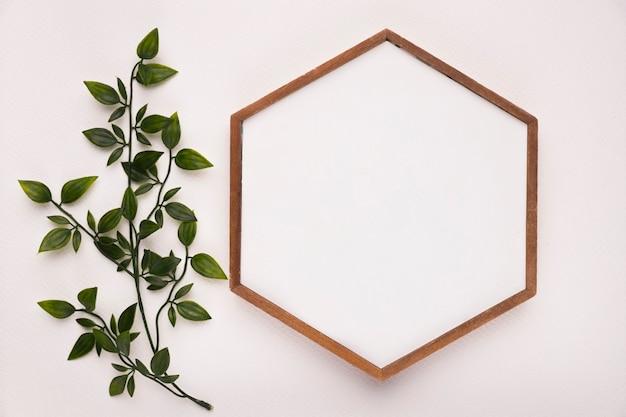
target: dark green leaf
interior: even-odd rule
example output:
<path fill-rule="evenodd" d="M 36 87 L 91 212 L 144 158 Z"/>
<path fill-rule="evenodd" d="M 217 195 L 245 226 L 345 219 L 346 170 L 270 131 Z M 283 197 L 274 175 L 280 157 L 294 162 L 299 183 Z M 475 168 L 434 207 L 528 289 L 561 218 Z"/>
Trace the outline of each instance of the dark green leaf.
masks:
<path fill-rule="evenodd" d="M 154 63 L 150 63 L 145 65 L 140 66 L 137 81 L 146 86 L 156 84 L 161 82 L 169 78 L 177 73 L 178 71 L 164 65 Z"/>
<path fill-rule="evenodd" d="M 96 176 L 88 176 L 68 181 L 68 182 L 63 185 L 61 193 L 61 203 L 71 203 L 77 200 L 90 188 L 93 183 L 98 177 Z"/>
<path fill-rule="evenodd" d="M 165 205 L 165 209 L 169 216 L 176 220 L 183 221 L 197 221 L 193 211 L 186 206 L 181 203 L 177 202 L 172 202 Z"/>
<path fill-rule="evenodd" d="M 189 293 L 193 285 L 193 283 L 190 283 L 180 288 L 176 293 L 174 299 L 179 299 L 183 297 Z"/>
<path fill-rule="evenodd" d="M 112 237 L 106 236 L 99 236 L 98 239 L 101 244 L 106 245 L 111 245 L 116 243 L 116 239 Z"/>
<path fill-rule="evenodd" d="M 134 375 L 131 375 L 128 380 L 127 385 L 127 391 L 130 397 L 133 397 L 135 390 L 135 384 Z"/>
<path fill-rule="evenodd" d="M 160 227 L 163 227 L 163 214 L 161 209 L 158 209 L 155 213 L 155 220 L 157 224 L 159 224 Z"/>
<path fill-rule="evenodd" d="M 131 305 L 124 310 L 119 317 L 118 328 L 120 332 L 125 332 L 131 329 L 134 322 L 137 304 L 136 303 Z"/>
<path fill-rule="evenodd" d="M 175 162 L 177 166 L 183 169 L 188 170 L 197 170 L 212 167 L 213 165 L 205 158 L 201 154 L 196 151 L 192 149 L 183 149 L 178 152 L 175 158 Z"/>
<path fill-rule="evenodd" d="M 88 211 L 87 216 L 87 223 L 90 229 L 95 232 L 96 230 L 96 226 L 95 219 L 93 215 L 90 211 Z"/>
<path fill-rule="evenodd" d="M 93 129 L 86 130 L 82 132 L 87 138 L 91 142 L 95 145 L 101 147 L 109 147 L 114 145 L 118 143 L 118 141 L 112 132 L 107 129 L 103 128 L 91 128 Z"/>
<path fill-rule="evenodd" d="M 153 356 L 151 360 L 150 366 L 153 373 L 158 376 L 162 375 L 166 372 L 169 367 L 170 361 L 170 356 L 168 348 L 164 348 L 156 352 Z"/>
<path fill-rule="evenodd" d="M 95 347 L 96 353 L 99 358 L 100 356 L 102 351 L 102 347 L 96 342 Z"/>
<path fill-rule="evenodd" d="M 112 379 L 112 380 L 109 387 L 109 392 L 110 396 L 115 396 L 119 395 L 123 393 L 125 388 L 128 375 L 121 375 Z"/>
<path fill-rule="evenodd" d="M 125 139 L 125 135 L 122 129 L 118 126 L 114 124 L 111 124 L 112 128 L 115 135 L 123 141 Z"/>
<path fill-rule="evenodd" d="M 40 182 L 36 181 L 26 180 L 18 180 L 21 187 L 28 197 L 33 201 L 39 203 L 46 203 L 52 200 L 51 192 L 49 188 L 44 184 Z"/>
<path fill-rule="evenodd" d="M 147 146 L 151 146 L 151 143 L 147 137 L 143 134 L 142 133 L 137 131 L 136 133 L 137 137 L 137 140 L 141 143 Z"/>
<path fill-rule="evenodd" d="M 136 367 L 139 372 L 143 375 L 145 376 L 149 376 L 150 375 L 150 371 L 148 369 L 145 364 L 143 364 L 138 358 L 136 361 Z"/>
<path fill-rule="evenodd" d="M 91 81 L 84 81 L 84 83 L 94 98 L 101 103 L 107 105 L 113 105 L 119 103 L 120 99 L 118 94 L 114 88 L 108 85 L 99 82 Z"/>
<path fill-rule="evenodd" d="M 166 383 L 172 383 L 176 381 L 179 377 L 179 375 L 161 375 L 163 376 L 158 376 L 158 378 L 161 382 Z"/>
<path fill-rule="evenodd" d="M 192 243 L 195 237 L 197 229 L 197 222 L 192 221 L 190 222 L 181 222 L 178 229 L 178 237 L 180 242 L 185 246 L 190 246 Z"/>
<path fill-rule="evenodd" d="M 180 123 L 179 121 L 178 114 L 174 113 L 170 118 L 170 122 L 162 131 L 162 140 L 165 146 L 169 149 L 175 148 L 178 144 L 180 139 L 181 133 Z"/>
<path fill-rule="evenodd" d="M 81 232 L 77 229 L 73 231 L 72 240 L 72 246 L 75 252 L 78 252 L 82 239 L 82 237 Z"/>
<path fill-rule="evenodd" d="M 160 229 L 159 225 L 149 220 L 143 220 L 140 224 L 140 230 L 138 234 L 138 239 L 143 239 L 147 237 Z"/>
<path fill-rule="evenodd" d="M 120 247 L 113 243 L 109 244 L 104 244 L 101 240 L 105 237 L 101 237 L 99 241 L 94 242 L 96 246 L 101 253 L 108 258 L 112 260 L 118 260 L 126 255 L 124 251 Z"/>
<path fill-rule="evenodd" d="M 156 133 L 160 131 L 166 127 L 170 122 L 170 118 L 160 115 L 151 115 L 144 118 L 141 122 L 140 128 L 147 133 Z"/>
<path fill-rule="evenodd" d="M 120 158 L 123 152 L 123 147 L 119 147 L 119 148 L 114 149 L 111 153 L 107 161 L 107 166 L 110 166 Z"/>
<path fill-rule="evenodd" d="M 167 313 L 168 317 L 169 320 L 172 326 L 175 327 L 176 321 L 177 318 L 175 309 L 171 306 L 170 306 Z"/>
<path fill-rule="evenodd" d="M 51 215 L 53 216 L 48 216 L 48 219 L 57 224 L 59 224 L 63 225 L 70 224 L 70 222 L 66 217 L 57 215 Z"/>
<path fill-rule="evenodd" d="M 89 353 L 93 348 L 95 344 L 95 339 L 92 333 L 83 333 L 78 339 L 74 345 L 68 357 L 68 360 L 73 360 L 83 356 Z"/>
<path fill-rule="evenodd" d="M 145 251 L 144 249 L 144 253 L 141 260 L 141 265 L 142 269 L 147 269 L 151 261 L 152 256 L 152 252 L 151 251 L 146 249 Z"/>
<path fill-rule="evenodd" d="M 135 194 L 131 187 L 127 187 L 127 188 L 124 194 L 121 206 L 123 216 L 129 220 L 133 220 L 136 216 L 138 205 L 137 199 Z"/>
<path fill-rule="evenodd" d="M 136 189 L 135 191 L 135 195 L 138 196 L 144 194 L 148 192 L 153 188 L 154 184 L 148 183 L 147 184 L 143 184 Z"/>
<path fill-rule="evenodd" d="M 118 230 L 116 234 L 119 246 L 124 249 L 130 249 L 130 244 L 126 237 L 120 232 Z"/>
<path fill-rule="evenodd" d="M 76 311 L 73 305 L 65 301 L 59 300 L 45 300 L 38 302 L 38 305 L 48 313 L 54 317 L 59 319 L 63 319 L 69 317 Z"/>
<path fill-rule="evenodd" d="M 216 261 L 209 255 L 205 253 L 199 253 L 192 257 L 191 261 L 191 265 L 194 270 L 201 275 L 208 278 L 219 279 L 227 279 L 226 275 L 222 269 Z"/>
<path fill-rule="evenodd" d="M 159 42 L 158 29 L 156 28 L 146 35 L 138 45 L 137 50 L 137 54 L 139 58 L 144 59 L 152 59 L 157 55 L 159 47 Z"/>
<path fill-rule="evenodd" d="M 133 160 L 133 169 L 137 169 L 141 171 L 145 171 L 152 167 L 156 164 L 158 160 L 163 154 L 163 152 L 155 151 L 143 151 L 136 154 Z"/>
<path fill-rule="evenodd" d="M 112 313 L 110 320 L 110 324 L 109 324 L 111 332 L 114 334 L 116 334 L 118 333 L 117 322 L 114 315 Z"/>
<path fill-rule="evenodd" d="M 137 124 L 141 121 L 145 114 L 147 110 L 148 104 L 143 105 L 138 111 L 136 115 L 135 122 Z"/>
<path fill-rule="evenodd" d="M 140 64 L 138 68 L 137 76 L 136 78 L 139 83 L 145 86 L 147 86 L 151 84 L 152 80 L 152 76 L 153 76 L 151 68 L 149 66 L 142 64 Z"/>
<path fill-rule="evenodd" d="M 126 174 L 130 176 L 133 181 L 138 182 L 144 182 L 150 180 L 150 178 L 147 173 L 146 171 L 140 171 L 137 169 L 133 168 L 132 170 L 130 169 L 132 165 L 130 163 L 126 162 L 122 162 L 122 166 Z"/>
<path fill-rule="evenodd" d="M 61 249 L 62 248 L 67 245 L 71 237 L 71 229 L 63 228 L 55 228 L 48 233 L 43 239 L 39 248 L 39 252 L 43 252 Z"/>
<path fill-rule="evenodd" d="M 117 83 L 119 92 L 122 98 L 125 100 L 127 99 L 127 95 L 126 88 L 122 80 L 118 77 L 117 78 Z"/>
<path fill-rule="evenodd" d="M 177 311 L 182 317 L 188 320 L 197 321 L 202 321 L 211 319 L 209 313 L 200 305 L 193 301 L 186 300 L 176 304 Z"/>
<path fill-rule="evenodd" d="M 123 331 L 125 332 L 120 332 L 119 336 L 118 336 L 116 341 L 117 345 L 117 347 L 120 353 L 127 356 L 130 354 L 130 336 L 129 331 Z"/>
<path fill-rule="evenodd" d="M 166 201 L 172 198 L 181 188 L 182 187 L 177 187 L 167 191 L 164 196 L 164 201 Z"/>
<path fill-rule="evenodd" d="M 117 227 L 120 222 L 122 218 L 122 212 L 120 208 L 115 208 L 106 212 L 99 221 L 97 228 L 99 233 L 105 233 L 110 231 Z"/>
<path fill-rule="evenodd" d="M 151 274 L 159 276 L 163 276 L 167 275 L 175 270 L 181 259 L 173 256 L 168 256 L 156 260 L 151 264 L 150 269 Z"/>
<path fill-rule="evenodd" d="M 114 369 L 120 372 L 125 372 L 129 370 L 129 368 L 128 367 L 113 363 L 111 364 Z"/>
<path fill-rule="evenodd" d="M 84 306 L 86 311 L 91 312 L 95 310 L 96 305 L 97 291 L 97 287 L 88 288 L 83 290 L 79 292 L 77 297 L 80 303 Z"/>
<path fill-rule="evenodd" d="M 111 122 L 118 119 L 124 115 L 126 110 L 126 107 L 122 106 L 114 110 L 110 116 L 108 120 L 108 122 Z"/>
<path fill-rule="evenodd" d="M 131 262 L 131 258 L 126 258 L 128 259 L 123 260 L 118 264 L 117 271 L 118 272 L 124 271 L 128 267 Z"/>
<path fill-rule="evenodd" d="M 98 326 L 93 320 L 86 318 L 79 318 L 75 321 L 80 325 L 87 328 L 90 328 Z"/>
<path fill-rule="evenodd" d="M 148 290 L 153 291 L 161 290 L 167 286 L 169 282 L 163 279 L 156 276 L 151 275 L 144 278 L 146 281 L 150 283 L 150 284 L 147 288 Z"/>
<path fill-rule="evenodd" d="M 140 334 L 139 332 L 131 332 L 130 334 L 130 338 L 131 342 L 135 340 Z"/>

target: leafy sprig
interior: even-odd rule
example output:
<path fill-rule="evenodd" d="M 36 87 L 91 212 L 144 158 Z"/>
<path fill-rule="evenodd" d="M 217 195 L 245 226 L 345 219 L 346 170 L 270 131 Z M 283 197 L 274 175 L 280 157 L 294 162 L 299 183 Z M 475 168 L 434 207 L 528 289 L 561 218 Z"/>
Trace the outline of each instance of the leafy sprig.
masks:
<path fill-rule="evenodd" d="M 37 304 L 54 318 L 64 319 L 77 315 L 76 322 L 86 330 L 75 342 L 68 356 L 68 360 L 75 360 L 95 351 L 99 357 L 104 351 L 115 356 L 112 366 L 119 374 L 109 383 L 109 395 L 114 396 L 127 392 L 132 398 L 136 389 L 135 376 L 139 375 L 158 384 L 176 396 L 190 400 L 206 409 L 212 409 L 211 405 L 188 394 L 177 384 L 179 375 L 170 373 L 170 351 L 161 344 L 161 328 L 165 313 L 170 326 L 175 326 L 179 317 L 192 321 L 205 321 L 212 318 L 207 310 L 195 301 L 187 299 L 194 283 L 182 284 L 190 268 L 204 278 L 227 279 L 226 275 L 214 258 L 203 252 L 189 254 L 197 232 L 197 217 L 192 209 L 176 199 L 180 187 L 169 188 L 167 184 L 174 166 L 184 170 L 199 170 L 213 166 L 199 151 L 187 148 L 178 149 L 181 136 L 180 120 L 177 111 L 169 116 L 148 113 L 148 103 L 133 113 L 135 83 L 147 88 L 162 83 L 177 73 L 174 69 L 156 62 L 147 62 L 158 56 L 159 44 L 158 29 L 154 29 L 143 38 L 136 50 L 139 61 L 132 67 L 128 88 L 118 76 L 115 87 L 98 81 L 84 81 L 89 93 L 102 105 L 115 107 L 108 120 L 109 127 L 96 127 L 83 131 L 83 135 L 96 147 L 111 149 L 106 164 L 110 166 L 119 164 L 127 179 L 118 201 L 98 218 L 89 209 L 81 222 L 67 207 L 84 196 L 96 180 L 96 175 L 69 180 L 61 187 L 59 199 L 55 199 L 49 187 L 41 181 L 18 180 L 22 189 L 33 202 L 53 205 L 59 213 L 47 217 L 55 226 L 44 236 L 38 252 L 58 251 L 70 244 L 77 253 L 84 238 L 92 241 L 98 251 L 115 265 L 117 271 L 128 276 L 137 300 L 118 315 L 111 314 L 108 322 L 96 309 L 98 287 L 83 288 L 77 295 L 78 305 L 62 300 L 44 300 Z M 173 248 L 164 256 L 151 249 L 148 238 L 165 229 L 165 215 L 177 223 L 178 252 L 182 246 L 183 255 L 176 255 Z M 141 335 L 145 336 L 152 352 L 151 357 L 143 360 L 131 354 L 132 343 Z M 149 291 L 163 300 L 153 317 L 152 326 L 143 301 L 145 291 Z M 137 311 L 141 320 L 141 331 L 133 331 Z M 126 131 L 115 122 L 124 118 L 128 119 Z M 152 143 L 159 144 L 158 135 L 163 149 L 155 150 Z"/>

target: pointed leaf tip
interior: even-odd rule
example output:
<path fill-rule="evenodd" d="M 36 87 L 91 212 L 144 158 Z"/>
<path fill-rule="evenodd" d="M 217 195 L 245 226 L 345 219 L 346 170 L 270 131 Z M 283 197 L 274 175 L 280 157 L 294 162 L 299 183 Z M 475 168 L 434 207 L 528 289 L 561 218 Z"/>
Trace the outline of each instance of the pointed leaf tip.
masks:
<path fill-rule="evenodd" d="M 144 59 L 152 59 L 157 55 L 159 47 L 159 41 L 158 28 L 155 28 L 145 36 L 137 46 L 137 54 L 139 58 Z"/>

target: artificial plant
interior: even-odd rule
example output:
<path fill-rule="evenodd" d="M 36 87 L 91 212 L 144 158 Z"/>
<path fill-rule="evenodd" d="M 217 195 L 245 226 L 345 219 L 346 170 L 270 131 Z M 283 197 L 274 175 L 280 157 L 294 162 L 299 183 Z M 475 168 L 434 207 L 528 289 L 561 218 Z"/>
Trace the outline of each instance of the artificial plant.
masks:
<path fill-rule="evenodd" d="M 137 46 L 138 61 L 131 70 L 128 87 L 117 77 L 117 88 L 95 81 L 85 81 L 86 88 L 99 103 L 115 108 L 108 119 L 111 128 L 95 127 L 82 133 L 95 146 L 111 149 L 106 166 L 120 166 L 127 180 L 111 209 L 98 217 L 88 210 L 83 223 L 68 207 L 83 196 L 96 180 L 96 175 L 66 181 L 61 190 L 59 199 L 54 199 L 48 186 L 38 181 L 20 180 L 19 185 L 33 202 L 53 205 L 58 212 L 47 217 L 55 226 L 42 240 L 39 252 L 59 250 L 70 244 L 77 253 L 85 236 L 92 241 L 101 254 L 114 264 L 118 272 L 126 275 L 137 300 L 120 314 L 105 315 L 96 309 L 97 287 L 86 288 L 79 292 L 77 305 L 61 300 L 47 300 L 37 303 L 48 313 L 59 320 L 77 315 L 76 322 L 87 330 L 77 339 L 67 358 L 73 360 L 95 351 L 99 357 L 105 350 L 115 358 L 112 365 L 119 374 L 110 381 L 109 393 L 112 397 L 126 392 L 132 397 L 135 391 L 135 376 L 141 376 L 161 386 L 176 396 L 190 400 L 206 409 L 212 409 L 211 405 L 186 393 L 178 384 L 179 375 L 169 372 L 170 354 L 161 337 L 161 326 L 165 323 L 175 326 L 178 317 L 193 321 L 204 321 L 211 318 L 205 308 L 188 298 L 193 283 L 182 284 L 190 269 L 207 278 L 226 279 L 226 275 L 216 261 L 206 253 L 189 254 L 197 229 L 197 218 L 190 208 L 176 199 L 179 188 L 166 186 L 175 166 L 184 170 L 198 170 L 212 167 L 211 163 L 197 151 L 187 148 L 179 149 L 181 131 L 178 113 L 167 116 L 147 113 L 147 103 L 135 112 L 134 91 L 136 86 L 148 87 L 161 83 L 178 72 L 174 69 L 152 61 L 159 51 L 158 29 L 153 29 Z M 150 248 L 150 237 L 162 231 L 170 221 L 163 222 L 166 215 L 178 226 L 176 248 L 162 255 Z M 141 359 L 132 354 L 132 345 L 143 336 L 150 348 L 151 356 Z M 161 306 L 151 315 L 142 300 L 149 293 L 162 298 Z M 138 311 L 142 328 L 136 330 L 134 324 Z M 126 132 L 118 123 L 126 118 Z M 153 144 L 164 150 L 154 150 Z"/>

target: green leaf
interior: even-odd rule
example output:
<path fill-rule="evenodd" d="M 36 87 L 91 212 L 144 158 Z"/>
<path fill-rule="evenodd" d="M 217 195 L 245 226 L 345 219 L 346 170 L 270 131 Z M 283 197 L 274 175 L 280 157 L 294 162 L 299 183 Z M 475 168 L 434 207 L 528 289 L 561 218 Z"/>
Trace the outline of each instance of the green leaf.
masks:
<path fill-rule="evenodd" d="M 135 195 L 138 196 L 144 194 L 148 192 L 153 188 L 154 184 L 148 183 L 147 184 L 143 184 L 136 189 L 135 191 Z"/>
<path fill-rule="evenodd" d="M 193 211 L 186 206 L 181 203 L 177 202 L 172 202 L 165 205 L 165 209 L 169 216 L 176 220 L 183 221 L 198 221 L 194 214 Z"/>
<path fill-rule="evenodd" d="M 157 376 L 163 375 L 169 367 L 170 361 L 170 356 L 168 348 L 164 348 L 156 352 L 153 356 L 151 360 L 150 367 L 153 373 Z"/>
<path fill-rule="evenodd" d="M 127 188 L 124 194 L 121 206 L 123 216 L 127 219 L 132 221 L 135 217 L 137 213 L 138 204 L 136 196 L 133 191 L 131 187 L 127 187 Z"/>
<path fill-rule="evenodd" d="M 83 333 L 78 339 L 74 345 L 68 357 L 68 360 L 73 360 L 84 356 L 90 352 L 93 348 L 95 344 L 95 339 L 92 333 Z"/>
<path fill-rule="evenodd" d="M 112 313 L 110 320 L 110 324 L 109 324 L 111 332 L 114 334 L 117 334 L 118 332 L 117 323 L 114 315 Z"/>
<path fill-rule="evenodd" d="M 205 253 L 199 253 L 192 257 L 191 261 L 191 265 L 194 270 L 199 274 L 203 276 L 208 278 L 219 279 L 227 279 L 226 275 L 222 269 L 216 261 L 209 255 Z"/>
<path fill-rule="evenodd" d="M 181 188 L 182 187 L 177 187 L 167 191 L 164 196 L 164 201 L 166 201 L 172 198 Z"/>
<path fill-rule="evenodd" d="M 155 220 L 157 224 L 159 224 L 160 227 L 163 227 L 163 214 L 161 209 L 158 209 L 155 213 Z"/>
<path fill-rule="evenodd" d="M 148 104 L 146 104 L 140 108 L 136 114 L 135 121 L 136 125 L 137 124 L 141 121 L 145 114 L 147 110 Z"/>
<path fill-rule="evenodd" d="M 132 171 L 131 169 L 130 169 L 132 165 L 130 163 L 126 162 L 122 162 L 122 166 L 126 174 L 126 175 L 130 176 L 133 181 L 138 182 L 144 182 L 150 180 L 150 178 L 147 173 L 146 171 L 141 171 L 133 167 Z"/>
<path fill-rule="evenodd" d="M 88 176 L 68 181 L 68 182 L 63 185 L 61 192 L 61 203 L 71 203 L 77 200 L 88 190 L 98 177 L 96 176 Z"/>
<path fill-rule="evenodd" d="M 48 219 L 57 224 L 65 225 L 70 224 L 70 222 L 66 217 L 58 215 L 50 215 L 52 216 L 48 216 Z"/>
<path fill-rule="evenodd" d="M 161 375 L 163 376 L 158 376 L 158 378 L 161 382 L 166 383 L 172 383 L 176 381 L 179 377 L 179 375 Z"/>
<path fill-rule="evenodd" d="M 186 300 L 186 301 L 179 302 L 176 306 L 178 313 L 184 318 L 188 320 L 195 321 L 202 321 L 211 319 L 209 313 L 200 305 L 193 301 Z"/>
<path fill-rule="evenodd" d="M 177 146 L 180 140 L 181 132 L 180 124 L 178 114 L 174 113 L 170 118 L 170 122 L 162 131 L 162 140 L 164 144 L 168 149 L 172 149 Z"/>
<path fill-rule="evenodd" d="M 124 310 L 119 317 L 118 324 L 118 330 L 121 332 L 125 332 L 131 329 L 134 322 L 137 304 L 136 303 L 131 305 Z"/>
<path fill-rule="evenodd" d="M 139 58 L 144 59 L 152 59 L 158 54 L 159 44 L 158 28 L 155 28 L 143 38 L 137 47 L 137 54 Z"/>
<path fill-rule="evenodd" d="M 123 331 L 125 332 L 120 332 L 120 333 L 116 340 L 117 346 L 118 349 L 121 354 L 128 356 L 130 353 L 130 335 L 129 331 Z"/>
<path fill-rule="evenodd" d="M 192 243 L 195 237 L 197 229 L 197 222 L 192 221 L 190 222 L 181 222 L 178 229 L 178 237 L 180 242 L 185 246 L 190 246 Z"/>
<path fill-rule="evenodd" d="M 125 388 L 128 375 L 121 375 L 112 379 L 112 380 L 109 387 L 109 392 L 110 396 L 115 396 L 119 395 L 123 393 Z"/>
<path fill-rule="evenodd" d="M 136 78 L 139 83 L 145 86 L 151 85 L 150 84 L 152 80 L 152 71 L 149 66 L 143 64 L 139 64 L 138 70 Z"/>
<path fill-rule="evenodd" d="M 161 276 L 165 276 L 174 271 L 179 263 L 180 263 L 181 259 L 173 256 L 170 256 L 157 259 L 151 264 L 150 269 L 150 273 L 154 275 Z"/>
<path fill-rule="evenodd" d="M 118 231 L 117 230 L 116 235 L 118 243 L 121 248 L 129 250 L 130 248 L 130 243 L 126 237 L 121 233 Z"/>
<path fill-rule="evenodd" d="M 75 252 L 78 252 L 82 239 L 82 237 L 81 232 L 77 229 L 75 229 L 72 236 L 72 246 Z"/>
<path fill-rule="evenodd" d="M 120 208 L 115 208 L 106 212 L 99 221 L 97 228 L 99 233 L 105 233 L 110 231 L 117 227 L 120 222 L 122 218 L 122 212 Z"/>
<path fill-rule="evenodd" d="M 130 338 L 131 342 L 135 340 L 140 334 L 140 332 L 131 332 L 130 334 Z"/>
<path fill-rule="evenodd" d="M 197 170 L 211 167 L 213 166 L 206 158 L 196 151 L 192 149 L 181 149 L 177 154 L 175 158 L 175 162 L 177 166 L 183 169 L 188 170 Z"/>
<path fill-rule="evenodd" d="M 130 397 L 133 397 L 135 390 L 135 384 L 134 375 L 131 375 L 128 380 L 127 385 L 127 391 Z"/>
<path fill-rule="evenodd" d="M 79 318 L 75 321 L 80 325 L 87 328 L 97 327 L 98 326 L 93 320 L 86 318 Z"/>
<path fill-rule="evenodd" d="M 177 291 L 175 295 L 174 300 L 179 299 L 183 297 L 189 293 L 193 285 L 193 282 L 182 287 Z"/>
<path fill-rule="evenodd" d="M 161 82 L 169 78 L 177 73 L 178 71 L 164 65 L 155 63 L 150 63 L 145 65 L 141 65 L 138 72 L 137 81 L 146 86 L 153 85 Z"/>
<path fill-rule="evenodd" d="M 118 77 L 117 78 L 117 83 L 119 92 L 122 98 L 125 100 L 127 99 L 127 95 L 126 88 L 122 80 Z"/>
<path fill-rule="evenodd" d="M 125 139 L 125 135 L 122 129 L 118 126 L 114 124 L 111 124 L 112 128 L 115 135 L 123 141 Z"/>
<path fill-rule="evenodd" d="M 36 181 L 26 180 L 18 180 L 21 187 L 28 197 L 33 201 L 39 203 L 49 203 L 52 199 L 51 192 L 49 188 L 44 184 L 40 182 Z"/>
<path fill-rule="evenodd" d="M 147 276 L 143 278 L 151 285 L 148 286 L 148 290 L 153 291 L 159 290 L 164 288 L 168 285 L 169 281 L 167 281 L 157 276 L 151 275 Z"/>
<path fill-rule="evenodd" d="M 145 376 L 149 376 L 150 375 L 150 371 L 148 369 L 145 364 L 138 359 L 136 361 L 136 367 L 139 372 L 143 375 Z"/>
<path fill-rule="evenodd" d="M 89 91 L 96 100 L 103 104 L 108 105 L 112 105 L 116 104 L 120 102 L 119 96 L 116 90 L 112 87 L 108 85 L 99 82 L 91 81 L 84 81 L 84 83 L 87 87 Z"/>
<path fill-rule="evenodd" d="M 167 313 L 168 317 L 169 320 L 172 326 L 175 327 L 176 321 L 177 318 L 175 309 L 171 306 L 170 306 Z"/>
<path fill-rule="evenodd" d="M 128 367 L 113 363 L 111 364 L 114 369 L 120 372 L 125 372 L 129 370 L 129 368 Z"/>
<path fill-rule="evenodd" d="M 152 151 L 143 151 L 136 154 L 133 160 L 133 169 L 137 169 L 141 171 L 145 171 L 152 167 L 156 164 L 158 160 L 163 154 L 163 152 L 156 151 Z"/>
<path fill-rule="evenodd" d="M 118 264 L 117 271 L 118 272 L 124 271 L 129 266 L 131 262 L 131 258 L 126 258 L 128 259 L 123 260 Z"/>
<path fill-rule="evenodd" d="M 55 228 L 48 233 L 43 239 L 40 246 L 38 251 L 39 253 L 48 251 L 57 250 L 62 248 L 67 245 L 71 237 L 71 229 L 63 228 Z"/>
<path fill-rule="evenodd" d="M 107 129 L 103 128 L 92 128 L 82 132 L 87 139 L 95 145 L 101 147 L 109 147 L 114 145 L 118 143 L 118 141 L 112 132 Z"/>
<path fill-rule="evenodd" d="M 93 215 L 90 211 L 88 211 L 87 216 L 87 223 L 90 229 L 95 232 L 96 230 L 96 226 L 95 219 Z"/>
<path fill-rule="evenodd" d="M 118 119 L 124 115 L 126 110 L 126 107 L 122 106 L 114 110 L 110 116 L 108 120 L 108 122 L 111 122 Z"/>
<path fill-rule="evenodd" d="M 76 311 L 73 305 L 65 301 L 59 300 L 45 300 L 38 302 L 38 305 L 48 313 L 54 317 L 59 319 L 63 319 L 69 317 Z"/>
<path fill-rule="evenodd" d="M 97 291 L 97 287 L 93 287 L 89 288 L 83 290 L 79 292 L 77 297 L 79 301 L 85 308 L 89 312 L 94 312 L 96 305 Z"/>
<path fill-rule="evenodd" d="M 147 133 L 156 133 L 160 131 L 166 127 L 170 122 L 169 118 L 161 115 L 155 114 L 156 115 L 151 115 L 144 118 L 141 122 L 140 129 Z"/>
<path fill-rule="evenodd" d="M 151 146 L 151 143 L 147 137 L 142 133 L 138 131 L 136 131 L 136 136 L 138 141 L 143 144 L 147 146 Z"/>
<path fill-rule="evenodd" d="M 102 242 L 103 237 L 100 237 L 100 240 L 95 242 L 94 243 L 98 249 L 103 255 L 112 260 L 117 260 L 122 258 L 126 255 L 124 251 L 114 243 L 106 244 Z"/>
<path fill-rule="evenodd" d="M 149 220 L 143 220 L 140 224 L 140 229 L 137 237 L 140 239 L 143 239 L 147 237 L 160 229 L 159 225 Z"/>
<path fill-rule="evenodd" d="M 94 328 L 92 331 L 95 338 L 96 344 L 106 351 L 110 352 L 115 353 L 117 352 L 117 348 L 115 344 L 107 334 L 103 331 L 99 329 Z"/>
<path fill-rule="evenodd" d="M 114 149 L 111 153 L 107 161 L 107 166 L 110 166 L 120 158 L 123 152 L 123 147 L 119 147 L 119 148 Z"/>

